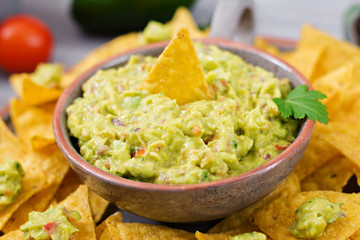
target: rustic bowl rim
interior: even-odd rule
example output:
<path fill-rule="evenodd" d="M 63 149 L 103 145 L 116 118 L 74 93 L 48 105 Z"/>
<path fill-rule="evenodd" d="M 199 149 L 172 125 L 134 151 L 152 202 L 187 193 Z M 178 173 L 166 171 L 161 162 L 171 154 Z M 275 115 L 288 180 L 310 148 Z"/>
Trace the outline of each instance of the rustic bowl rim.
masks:
<path fill-rule="evenodd" d="M 70 143 L 66 140 L 64 131 L 68 130 L 62 128 L 62 116 L 65 112 L 66 107 L 65 104 L 67 99 L 71 94 L 76 86 L 81 83 L 84 77 L 108 63 L 123 56 L 128 56 L 135 52 L 149 50 L 147 49 L 165 47 L 169 41 L 154 43 L 117 54 L 95 65 L 77 77 L 64 91 L 58 101 L 55 109 L 53 121 L 53 128 L 56 141 L 60 149 L 67 158 L 83 172 L 102 181 L 110 184 L 139 190 L 152 191 L 181 192 L 192 191 L 220 186 L 230 184 L 251 178 L 255 178 L 260 175 L 279 165 L 282 161 L 286 161 L 288 156 L 300 149 L 307 144 L 307 141 L 311 136 L 316 122 L 306 118 L 298 135 L 292 144 L 281 153 L 269 161 L 247 172 L 227 178 L 204 183 L 184 184 L 174 185 L 150 183 L 131 180 L 114 175 L 100 169 L 89 163 L 81 157 L 78 154 L 70 145 Z M 277 57 L 270 54 L 262 50 L 247 44 L 235 42 L 226 39 L 216 38 L 194 40 L 207 44 L 212 44 L 221 46 L 248 50 L 257 54 L 260 58 L 264 58 L 276 64 L 287 68 L 304 84 L 308 85 L 310 90 L 312 87 L 310 82 L 297 70 L 292 66 Z"/>

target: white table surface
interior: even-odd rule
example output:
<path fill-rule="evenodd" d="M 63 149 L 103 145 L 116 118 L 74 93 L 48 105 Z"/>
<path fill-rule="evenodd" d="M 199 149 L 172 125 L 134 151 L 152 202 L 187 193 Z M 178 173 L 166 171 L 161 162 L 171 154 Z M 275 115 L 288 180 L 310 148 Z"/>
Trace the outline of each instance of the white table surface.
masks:
<path fill-rule="evenodd" d="M 256 27 L 255 31 L 257 35 L 273 36 L 291 39 L 297 39 L 301 25 L 304 23 L 309 23 L 321 29 L 338 38 L 343 38 L 342 25 L 342 17 L 348 7 L 359 1 L 353 0 L 255 0 L 255 15 Z M 50 27 L 54 34 L 56 43 L 54 52 L 53 61 L 62 63 L 69 67 L 78 61 L 93 49 L 99 46 L 110 39 L 105 37 L 97 37 L 84 35 L 77 27 L 71 18 L 69 11 L 71 0 L 0 0 L 0 18 L 14 12 L 34 14 L 46 22 Z M 217 0 L 198 0 L 192 10 L 196 20 L 201 23 L 205 23 L 209 21 L 212 12 Z M 8 83 L 8 75 L 0 71 L 0 109 L 8 103 L 9 99 L 15 95 Z"/>

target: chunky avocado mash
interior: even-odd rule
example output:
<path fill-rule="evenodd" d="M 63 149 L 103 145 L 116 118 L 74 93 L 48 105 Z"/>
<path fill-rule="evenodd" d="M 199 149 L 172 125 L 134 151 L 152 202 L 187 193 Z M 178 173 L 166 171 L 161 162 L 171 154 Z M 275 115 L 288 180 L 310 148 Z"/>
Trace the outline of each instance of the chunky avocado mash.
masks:
<path fill-rule="evenodd" d="M 265 234 L 257 232 L 252 232 L 250 233 L 246 233 L 237 235 L 229 238 L 229 240 L 265 240 L 267 239 Z"/>
<path fill-rule="evenodd" d="M 29 220 L 19 228 L 24 233 L 23 237 L 24 239 L 39 240 L 67 240 L 72 239 L 72 234 L 78 231 L 78 230 L 74 225 L 75 222 L 81 219 L 80 214 L 76 211 L 73 210 L 69 211 L 63 206 L 60 205 L 55 207 L 51 206 L 49 209 L 44 212 L 31 212 L 29 215 Z"/>
<path fill-rule="evenodd" d="M 333 203 L 323 198 L 313 198 L 308 200 L 299 207 L 296 211 L 296 219 L 289 231 L 297 238 L 305 238 L 307 239 L 320 237 L 327 225 L 334 222 L 340 217 L 345 217 L 345 211 L 341 209 L 342 203 Z"/>
<path fill-rule="evenodd" d="M 157 42 L 162 41 L 169 40 L 171 39 L 172 27 L 168 25 L 155 21 L 150 21 L 145 28 L 143 32 L 144 42 L 144 44 L 149 43 Z"/>
<path fill-rule="evenodd" d="M 157 59 L 149 56 L 132 56 L 126 66 L 116 69 L 100 70 L 83 85 L 84 96 L 77 99 L 67 108 L 68 126 L 72 135 L 78 139 L 81 154 L 85 160 L 99 168 L 116 175 L 135 180 L 166 184 L 186 184 L 206 182 L 225 178 L 246 172 L 272 159 L 289 146 L 297 134 L 298 122 L 293 119 L 282 119 L 273 98 L 286 96 L 290 89 L 289 80 L 275 78 L 272 73 L 248 64 L 238 56 L 226 51 L 221 50 L 217 47 L 195 43 L 199 58 L 205 73 L 207 82 L 213 93 L 213 100 L 202 100 L 179 106 L 175 101 L 161 94 L 150 94 L 147 90 L 140 91 L 139 88 Z"/>
<path fill-rule="evenodd" d="M 31 80 L 35 83 L 42 86 L 49 88 L 57 86 L 61 78 L 62 74 L 62 67 L 60 64 L 40 63 L 35 70 L 31 75 Z"/>
<path fill-rule="evenodd" d="M 25 173 L 20 163 L 17 161 L 10 159 L 3 159 L 0 165 L 0 210 L 4 209 L 13 202 L 14 202 L 18 195 L 22 192 L 23 188 L 21 180 L 25 175 Z"/>

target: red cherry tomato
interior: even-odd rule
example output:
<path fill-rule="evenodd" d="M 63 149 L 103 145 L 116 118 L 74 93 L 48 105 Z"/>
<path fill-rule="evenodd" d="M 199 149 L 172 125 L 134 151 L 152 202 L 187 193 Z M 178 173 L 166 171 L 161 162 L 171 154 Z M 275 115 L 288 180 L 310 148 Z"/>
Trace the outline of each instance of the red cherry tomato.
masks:
<path fill-rule="evenodd" d="M 40 20 L 32 16 L 24 14 L 17 14 L 19 15 L 14 15 L 4 20 L 0 25 L 0 67 L 4 70 L 10 73 L 15 72 L 29 72 L 33 71 L 38 63 L 43 62 L 47 62 L 51 57 L 53 45 L 53 37 L 51 32 L 47 26 Z"/>

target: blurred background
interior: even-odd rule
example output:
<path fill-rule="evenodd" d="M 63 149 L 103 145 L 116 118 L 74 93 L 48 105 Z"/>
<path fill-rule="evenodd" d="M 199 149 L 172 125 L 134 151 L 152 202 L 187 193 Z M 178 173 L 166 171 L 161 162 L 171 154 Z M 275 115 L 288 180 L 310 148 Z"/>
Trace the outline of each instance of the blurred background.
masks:
<path fill-rule="evenodd" d="M 0 0 L 0 21 L 13 14 L 24 13 L 35 15 L 48 25 L 55 39 L 52 62 L 61 62 L 68 68 L 77 62 L 93 49 L 120 34 L 132 31 L 140 31 L 147 17 L 154 17 L 164 21 L 171 18 L 176 4 L 184 4 L 189 6 L 194 18 L 200 27 L 204 28 L 209 25 L 211 17 L 218 0 L 151 0 L 100 0 L 104 3 L 108 4 L 111 10 L 98 7 L 93 3 L 101 1 L 91 0 Z M 298 38 L 300 28 L 302 24 L 308 23 L 340 39 L 345 39 L 347 24 L 353 21 L 356 11 L 351 12 L 359 2 L 355 0 L 262 0 L 254 0 L 255 18 L 255 35 L 268 36 L 294 40 Z M 0 69 L 0 108 L 4 108 L 10 98 L 15 95 L 8 83 L 8 74 Z M 94 14 L 107 23 L 108 29 L 96 25 L 98 20 L 93 17 L 89 17 L 89 14 Z M 141 7 L 138 12 L 133 11 L 131 4 L 137 4 Z M 111 16 L 110 11 L 116 16 L 123 17 L 118 19 Z M 119 6 L 119 10 L 110 6 Z"/>

